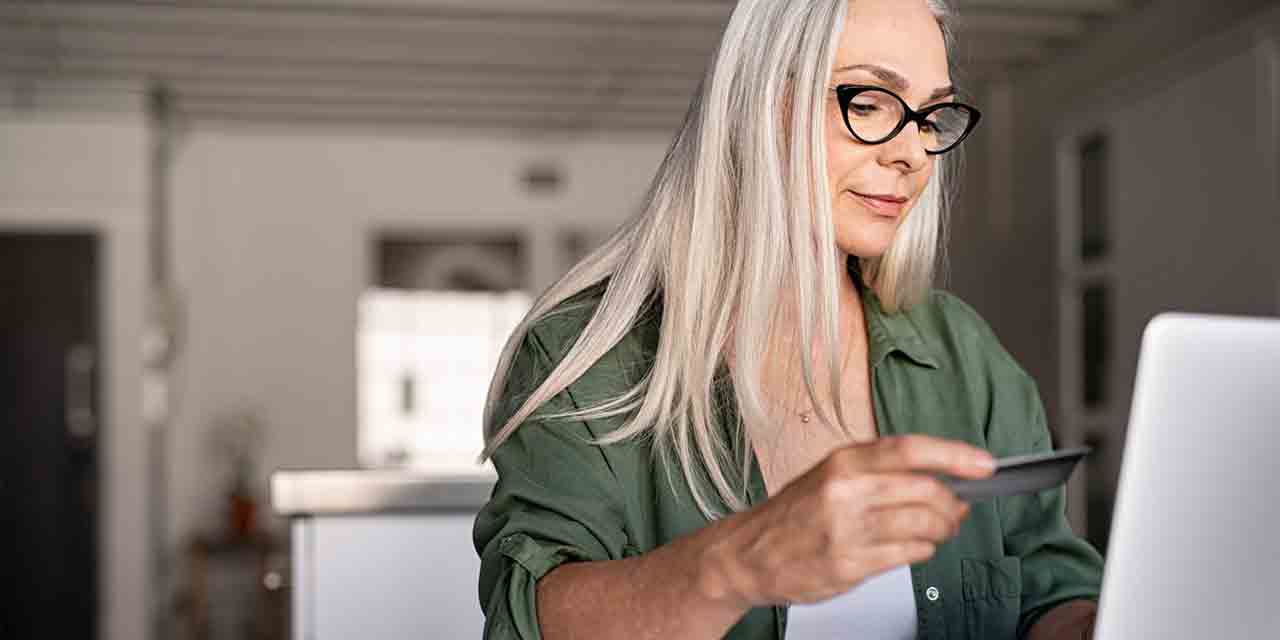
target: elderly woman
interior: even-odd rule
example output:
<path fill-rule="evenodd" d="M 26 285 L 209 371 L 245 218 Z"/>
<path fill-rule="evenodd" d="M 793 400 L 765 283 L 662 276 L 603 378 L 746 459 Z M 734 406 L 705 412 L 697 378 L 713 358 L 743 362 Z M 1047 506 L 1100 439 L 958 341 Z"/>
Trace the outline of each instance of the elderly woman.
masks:
<path fill-rule="evenodd" d="M 996 457 L 1049 450 L 1051 441 L 1037 387 L 973 310 L 954 296 L 930 288 L 957 158 L 952 152 L 978 122 L 979 111 L 958 101 L 949 63 L 953 41 L 943 0 L 740 0 L 688 113 L 637 217 L 544 293 L 510 340 L 491 386 L 486 418 L 487 451 L 500 476 L 491 499 L 476 519 L 474 541 L 482 560 L 479 588 L 488 638 L 726 638 L 841 637 L 865 639 L 1078 638 L 1090 636 L 1103 559 L 1068 527 L 1062 489 L 964 504 L 934 474 L 986 478 Z"/>

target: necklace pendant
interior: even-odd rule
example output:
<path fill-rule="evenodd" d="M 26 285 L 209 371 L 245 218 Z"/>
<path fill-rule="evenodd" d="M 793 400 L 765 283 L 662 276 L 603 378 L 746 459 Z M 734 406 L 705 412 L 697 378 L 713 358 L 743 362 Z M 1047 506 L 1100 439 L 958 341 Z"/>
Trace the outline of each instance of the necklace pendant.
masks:
<path fill-rule="evenodd" d="M 800 414 L 801 422 L 806 424 L 810 422 L 811 418 L 811 413 L 807 411 Z"/>

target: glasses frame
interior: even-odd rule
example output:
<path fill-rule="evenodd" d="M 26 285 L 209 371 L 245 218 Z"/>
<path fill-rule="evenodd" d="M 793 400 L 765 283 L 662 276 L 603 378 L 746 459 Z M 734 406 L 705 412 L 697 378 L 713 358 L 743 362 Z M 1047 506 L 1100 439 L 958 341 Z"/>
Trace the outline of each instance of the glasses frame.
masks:
<path fill-rule="evenodd" d="M 938 151 L 925 150 L 928 155 L 937 155 L 945 153 L 955 148 L 973 131 L 981 117 L 981 112 L 973 106 L 958 102 L 945 102 L 926 107 L 918 111 L 914 110 L 896 93 L 883 87 L 872 85 L 842 84 L 834 87 L 844 122 L 851 135 L 864 144 L 875 145 L 882 144 L 892 139 L 902 131 L 909 122 L 916 122 L 918 129 L 925 124 L 930 124 L 926 118 L 931 113 L 942 108 L 960 108 L 970 113 L 970 118 L 965 129 L 955 142 Z M 878 140 L 868 140 L 858 135 L 849 121 L 849 105 L 854 97 L 869 90 L 879 91 L 890 95 L 900 103 L 903 115 L 899 123 L 889 134 Z"/>

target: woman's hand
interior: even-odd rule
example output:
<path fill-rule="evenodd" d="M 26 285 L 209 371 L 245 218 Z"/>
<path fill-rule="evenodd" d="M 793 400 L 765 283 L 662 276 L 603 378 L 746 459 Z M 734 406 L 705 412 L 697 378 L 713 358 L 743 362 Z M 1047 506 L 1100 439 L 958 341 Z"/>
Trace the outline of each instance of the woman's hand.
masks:
<path fill-rule="evenodd" d="M 989 453 L 964 443 L 920 435 L 885 438 L 841 448 L 758 507 L 720 522 L 726 531 L 704 551 L 698 586 L 705 595 L 739 608 L 820 601 L 842 594 L 866 579 L 897 566 L 924 561 L 933 555 L 937 545 L 954 536 L 970 509 L 942 483 L 928 474 L 939 472 L 966 478 L 988 478 L 994 471 L 994 460 Z"/>

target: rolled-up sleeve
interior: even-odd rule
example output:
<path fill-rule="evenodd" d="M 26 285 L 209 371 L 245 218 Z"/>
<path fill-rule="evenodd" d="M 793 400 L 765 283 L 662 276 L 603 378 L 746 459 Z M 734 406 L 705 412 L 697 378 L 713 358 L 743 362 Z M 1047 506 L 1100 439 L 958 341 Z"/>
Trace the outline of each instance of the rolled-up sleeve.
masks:
<path fill-rule="evenodd" d="M 479 588 L 480 604 L 486 616 L 485 638 L 541 639 L 537 617 L 536 582 L 562 562 L 595 561 L 621 558 L 627 539 L 618 482 L 601 447 L 590 442 L 597 436 L 586 422 L 571 420 L 539 420 L 536 415 L 578 408 L 571 385 L 515 430 L 512 436 L 495 451 L 492 460 L 499 476 L 491 498 L 478 514 L 472 537 L 481 561 Z M 513 362 L 496 420 L 505 421 L 550 372 L 552 356 L 560 348 L 547 349 L 548 340 L 535 329 L 525 338 Z"/>
<path fill-rule="evenodd" d="M 1065 489 L 1060 487 L 1038 493 L 999 498 L 997 504 L 1004 530 L 1005 554 L 1020 558 L 1022 577 L 1021 608 L 1017 631 L 1017 638 L 1024 638 L 1038 618 L 1057 605 L 1072 599 L 1098 600 L 1104 559 L 1091 544 L 1073 532 L 1067 519 Z M 1043 406 L 1035 381 L 1015 365 L 1009 378 L 997 387 L 994 407 L 992 443 L 997 455 L 1045 452 L 1053 448 Z"/>

